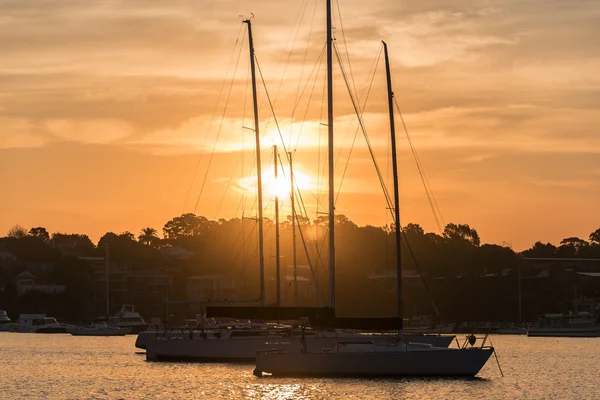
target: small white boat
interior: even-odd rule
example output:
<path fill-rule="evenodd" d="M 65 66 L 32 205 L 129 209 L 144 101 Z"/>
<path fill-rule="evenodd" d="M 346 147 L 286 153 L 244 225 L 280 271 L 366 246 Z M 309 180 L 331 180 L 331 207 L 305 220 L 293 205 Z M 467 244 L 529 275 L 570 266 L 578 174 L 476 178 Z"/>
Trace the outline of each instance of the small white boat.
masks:
<path fill-rule="evenodd" d="M 108 321 L 108 325 L 117 327 L 127 329 L 129 333 L 133 334 L 137 334 L 147 329 L 149 325 L 147 324 L 138 312 L 136 312 L 133 305 L 123 305 L 120 311 L 115 315 L 109 317 Z"/>
<path fill-rule="evenodd" d="M 0 332 L 5 332 L 10 331 L 14 329 L 15 325 L 8 316 L 5 310 L 0 310 Z"/>
<path fill-rule="evenodd" d="M 109 326 L 105 323 L 95 323 L 88 327 L 77 327 L 69 328 L 68 331 L 71 335 L 78 336 L 123 336 L 127 334 L 129 330 L 125 328 L 113 327 Z"/>
<path fill-rule="evenodd" d="M 5 310 L 0 310 L 0 325 L 6 324 L 11 322 L 11 320 L 8 316 Z"/>
<path fill-rule="evenodd" d="M 67 333 L 67 329 L 71 326 L 65 324 L 59 323 L 55 318 L 46 316 L 45 314 L 20 314 L 16 323 L 7 323 L 0 325 L 1 327 L 0 331 L 4 331 L 26 333 Z"/>
<path fill-rule="evenodd" d="M 546 314 L 540 318 L 536 325 L 530 327 L 527 331 L 527 336 L 536 337 L 600 337 L 600 325 L 597 320 L 588 312 L 580 312 L 575 315 L 571 313 L 565 314 Z"/>

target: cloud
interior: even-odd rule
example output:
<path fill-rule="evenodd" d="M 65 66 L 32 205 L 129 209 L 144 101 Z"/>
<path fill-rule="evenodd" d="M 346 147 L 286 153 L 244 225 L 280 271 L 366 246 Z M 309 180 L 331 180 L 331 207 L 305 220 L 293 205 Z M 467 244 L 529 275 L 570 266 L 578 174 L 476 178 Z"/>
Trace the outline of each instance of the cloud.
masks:
<path fill-rule="evenodd" d="M 595 110 L 583 109 L 557 109 L 527 105 L 514 105 L 502 109 L 490 108 L 447 108 L 419 113 L 405 115 L 408 126 L 413 135 L 416 145 L 427 148 L 470 148 L 504 150 L 526 152 L 595 153 L 600 153 L 600 139 L 593 133 L 600 122 L 600 113 Z"/>
<path fill-rule="evenodd" d="M 125 138 L 131 136 L 133 132 L 133 127 L 125 121 L 105 119 L 93 120 L 82 120 L 52 119 L 45 122 L 45 127 L 55 138 L 67 141 L 94 144 L 108 144 L 120 141 Z"/>
<path fill-rule="evenodd" d="M 233 66 L 241 57 L 216 151 L 232 152 L 251 142 L 248 120 L 247 43 L 242 41 L 245 30 L 238 15 L 247 8 L 232 0 L 216 2 L 171 1 L 108 1 L 97 4 L 78 0 L 38 2 L 35 8 L 16 0 L 3 2 L 0 23 L 0 117 L 21 121 L 9 140 L 6 132 L 0 146 L 42 145 L 55 139 L 126 146 L 153 153 L 191 153 L 212 148 L 230 81 L 226 80 L 215 123 L 208 129 L 229 61 L 233 59 L 227 80 L 233 76 Z M 579 1 L 567 7 L 560 1 L 445 1 L 397 2 L 390 0 L 348 1 L 340 5 L 343 21 L 335 20 L 337 44 L 344 53 L 346 37 L 358 89 L 369 80 L 368 71 L 383 38 L 390 44 L 395 91 L 417 145 L 441 150 L 469 148 L 539 151 L 588 152 L 599 147 L 593 127 L 600 122 L 596 107 L 600 99 L 600 56 L 596 41 L 598 9 L 592 1 Z M 302 129 L 301 147 L 319 148 L 322 117 L 323 70 L 322 65 L 314 87 L 306 80 L 323 46 L 323 6 L 319 3 L 293 5 L 263 0 L 252 2 L 257 53 L 284 133 L 295 142 Z M 387 147 L 387 137 L 375 135 L 387 127 L 381 62 L 365 118 L 375 146 Z M 340 104 L 345 89 L 336 67 L 336 120 L 339 145 L 348 146 L 356 127 L 349 102 Z M 277 135 L 261 93 L 264 146 L 275 144 Z M 288 124 L 298 92 L 309 83 L 298 108 L 294 110 L 294 123 Z M 359 132 L 358 146 L 365 146 Z M 479 154 L 494 155 L 486 150 Z"/>
<path fill-rule="evenodd" d="M 48 137 L 41 132 L 35 125 L 25 118 L 4 117 L 0 116 L 0 149 L 23 148 L 35 148 L 44 146 L 45 144 L 49 142 Z"/>
<path fill-rule="evenodd" d="M 492 155 L 488 154 L 477 154 L 479 155 L 475 155 L 467 157 L 463 159 L 463 162 L 468 163 L 480 163 L 493 157 Z"/>
<path fill-rule="evenodd" d="M 596 180 L 588 179 L 581 179 L 576 179 L 553 180 L 549 179 L 540 179 L 532 180 L 532 184 L 539 186 L 546 187 L 550 187 L 562 189 L 572 189 L 580 191 L 600 191 L 598 184 L 600 183 L 596 178 Z"/>

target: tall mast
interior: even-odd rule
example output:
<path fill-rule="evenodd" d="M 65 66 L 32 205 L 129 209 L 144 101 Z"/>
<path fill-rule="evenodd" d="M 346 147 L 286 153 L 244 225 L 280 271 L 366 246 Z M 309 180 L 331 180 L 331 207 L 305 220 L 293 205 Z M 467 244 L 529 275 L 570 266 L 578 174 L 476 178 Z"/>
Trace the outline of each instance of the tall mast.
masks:
<path fill-rule="evenodd" d="M 263 221 L 262 183 L 261 160 L 260 133 L 259 128 L 258 106 L 256 80 L 255 63 L 255 56 L 252 32 L 251 23 L 251 19 L 242 21 L 248 25 L 249 46 L 253 100 L 254 127 L 256 146 L 257 184 L 258 198 L 257 202 L 259 231 L 258 233 L 259 253 L 260 287 L 260 291 L 261 305 L 264 305 L 265 301 L 264 265 Z"/>
<path fill-rule="evenodd" d="M 275 245 L 276 257 L 276 278 L 277 288 L 276 292 L 277 296 L 277 305 L 280 306 L 281 304 L 281 298 L 280 263 L 280 243 L 279 220 L 279 199 L 277 191 L 278 166 L 277 157 L 277 146 L 273 145 L 274 163 L 275 190 L 275 229 L 276 241 Z"/>
<path fill-rule="evenodd" d="M 109 247 L 107 242 L 105 245 L 105 264 L 106 286 L 106 317 L 108 318 L 110 312 L 109 307 Z"/>
<path fill-rule="evenodd" d="M 384 47 L 385 61 L 387 81 L 388 100 L 390 125 L 391 145 L 393 172 L 394 200 L 394 213 L 395 235 L 396 264 L 397 284 L 397 300 L 398 314 L 400 326 L 399 333 L 402 331 L 402 309 L 403 305 L 402 298 L 402 279 L 401 256 L 401 239 L 400 216 L 399 199 L 398 176 L 396 145 L 395 127 L 393 105 L 393 99 L 394 95 L 392 89 L 392 84 L 387 46 L 386 42 L 382 42 Z"/>
<path fill-rule="evenodd" d="M 328 187 L 329 191 L 328 195 L 329 199 L 329 256 L 330 278 L 330 307 L 335 310 L 335 257 L 334 226 L 335 222 L 334 185 L 334 157 L 333 116 L 333 91 L 332 54 L 333 50 L 332 25 L 331 0 L 326 0 L 327 36 L 327 76 L 328 110 Z"/>
<path fill-rule="evenodd" d="M 297 274 L 297 264 L 296 241 L 296 232 L 295 225 L 296 221 L 295 208 L 295 199 L 294 184 L 293 165 L 292 152 L 288 152 L 289 163 L 290 169 L 290 194 L 291 202 L 292 224 L 292 240 L 293 262 L 293 270 L 294 288 L 294 292 L 295 306 L 298 306 L 298 297 Z"/>

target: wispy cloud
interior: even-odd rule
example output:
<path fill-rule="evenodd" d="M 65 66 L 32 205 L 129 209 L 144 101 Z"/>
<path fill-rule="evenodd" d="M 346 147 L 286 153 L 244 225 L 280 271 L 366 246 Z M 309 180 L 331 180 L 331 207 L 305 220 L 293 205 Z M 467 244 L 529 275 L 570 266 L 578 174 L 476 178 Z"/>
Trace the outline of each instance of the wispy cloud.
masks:
<path fill-rule="evenodd" d="M 133 133 L 133 127 L 125 121 L 101 119 L 95 120 L 84 120 L 52 119 L 45 122 L 45 126 L 49 133 L 55 137 L 62 140 L 93 144 L 107 144 L 117 142 L 132 135 Z"/>
<path fill-rule="evenodd" d="M 0 117 L 0 149 L 21 148 L 34 148 L 43 146 L 49 142 L 49 138 L 41 132 L 39 128 L 25 118 Z"/>

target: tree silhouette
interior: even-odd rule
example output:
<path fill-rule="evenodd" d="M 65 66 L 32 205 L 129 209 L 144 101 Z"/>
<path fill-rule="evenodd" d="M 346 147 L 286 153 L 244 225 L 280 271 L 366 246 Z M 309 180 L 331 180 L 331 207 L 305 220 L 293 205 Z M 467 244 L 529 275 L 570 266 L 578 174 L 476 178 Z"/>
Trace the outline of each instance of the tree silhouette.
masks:
<path fill-rule="evenodd" d="M 443 233 L 443 237 L 447 240 L 453 241 L 460 240 L 465 241 L 475 246 L 480 246 L 480 239 L 478 234 L 476 230 L 471 228 L 468 224 L 458 224 L 450 223 L 446 225 Z"/>
<path fill-rule="evenodd" d="M 158 247 L 160 240 L 157 235 L 157 230 L 151 227 L 146 227 L 141 229 L 141 233 L 138 237 L 138 241 L 143 244 L 147 246 L 156 247 Z"/>
<path fill-rule="evenodd" d="M 206 217 L 198 216 L 192 213 L 186 213 L 174 218 L 166 223 L 163 228 L 163 232 L 166 239 L 176 240 L 182 237 L 202 236 L 208 233 L 215 222 L 213 221 L 209 221 Z"/>
<path fill-rule="evenodd" d="M 79 234 L 71 234 L 53 233 L 51 239 L 52 246 L 61 250 L 63 254 L 75 256 L 89 256 L 95 254 L 95 247 L 94 245 L 87 235 Z"/>
<path fill-rule="evenodd" d="M 526 250 L 521 253 L 526 257 L 539 258 L 547 258 L 556 257 L 557 247 L 549 243 L 544 244 L 538 240 L 531 248 Z"/>
<path fill-rule="evenodd" d="M 17 238 L 21 238 L 27 236 L 27 230 L 23 227 L 17 224 L 10 228 L 7 235 L 8 237 Z"/>
<path fill-rule="evenodd" d="M 41 240 L 45 243 L 49 243 L 50 239 L 50 236 L 46 229 L 42 227 L 34 227 L 36 228 L 31 228 L 29 232 L 29 235 L 40 239 Z"/>
<path fill-rule="evenodd" d="M 582 249 L 590 245 L 587 241 L 586 241 L 577 237 L 570 237 L 564 239 L 560 241 L 561 247 L 560 245 L 557 251 L 557 255 L 560 257 L 574 257 L 581 253 Z"/>
<path fill-rule="evenodd" d="M 591 242 L 596 245 L 600 245 L 600 228 L 590 234 L 589 237 L 590 242 Z"/>

